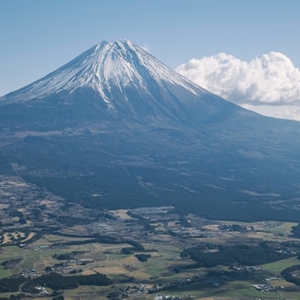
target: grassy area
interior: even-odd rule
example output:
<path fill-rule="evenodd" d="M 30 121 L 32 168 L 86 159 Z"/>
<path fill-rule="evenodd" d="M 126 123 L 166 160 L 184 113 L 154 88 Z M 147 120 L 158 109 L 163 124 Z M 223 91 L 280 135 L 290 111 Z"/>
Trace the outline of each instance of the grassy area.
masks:
<path fill-rule="evenodd" d="M 290 258 L 267 264 L 261 266 L 264 268 L 264 269 L 274 274 L 275 275 L 279 275 L 281 272 L 283 270 L 294 265 L 300 264 L 300 260 L 299 260 L 295 257 L 291 257 L 293 258 Z"/>
<path fill-rule="evenodd" d="M 222 284 L 218 287 L 215 286 L 206 282 L 202 282 L 183 287 L 177 290 L 177 289 L 170 291 L 161 292 L 161 294 L 181 295 L 185 295 L 187 294 L 196 297 L 206 298 L 213 297 L 215 300 L 218 297 L 226 297 L 243 298 L 272 299 L 281 299 L 282 297 L 277 292 L 273 292 L 263 293 L 257 290 L 250 285 L 254 283 L 243 281 L 233 281 L 231 282 L 227 282 Z"/>
<path fill-rule="evenodd" d="M 281 292 L 282 296 L 283 294 L 284 299 L 293 300 L 298 300 L 299 298 L 299 291 L 293 291 L 295 292 L 290 291 L 292 292 Z"/>
<path fill-rule="evenodd" d="M 190 277 L 194 275 L 201 276 L 212 270 L 203 268 L 182 270 L 179 274 L 172 273 L 171 266 L 184 264 L 185 265 L 193 263 L 191 259 L 176 260 L 180 255 L 182 249 L 169 244 L 154 243 L 144 244 L 145 249 L 156 249 L 157 251 L 149 252 L 151 258 L 146 262 L 139 262 L 135 256 L 138 252 L 128 255 L 121 254 L 122 247 L 130 247 L 130 244 L 107 244 L 93 243 L 82 245 L 69 245 L 50 247 L 54 243 L 61 243 L 69 241 L 83 239 L 49 235 L 45 235 L 44 237 L 22 249 L 15 246 L 3 247 L 0 258 L 0 277 L 3 278 L 21 271 L 34 268 L 38 272 L 42 272 L 46 266 L 52 266 L 60 261 L 53 258 L 54 254 L 70 253 L 74 251 L 82 251 L 76 258 L 86 258 L 90 260 L 88 264 L 82 267 L 85 272 L 97 272 L 102 273 L 115 280 L 117 286 L 126 286 L 130 283 L 124 283 L 124 279 L 133 277 L 140 283 L 165 283 L 181 278 Z M 204 281 L 159 293 L 164 294 L 182 295 L 188 294 L 198 299 L 212 297 L 243 298 L 278 299 L 282 298 L 279 293 L 272 292 L 262 293 L 250 285 L 257 284 L 266 284 L 265 278 L 274 276 L 278 277 L 283 269 L 300 263 L 295 257 L 263 265 L 264 270 L 253 273 L 240 273 L 237 278 L 232 275 L 234 279 L 218 277 L 218 286 L 212 282 Z M 112 289 L 108 287 L 81 286 L 75 290 L 65 290 L 65 299 L 107 299 L 102 295 L 107 295 Z M 256 233 L 265 235 L 271 240 L 273 235 L 283 234 L 285 240 L 287 234 L 295 223 L 287 223 L 271 221 L 252 223 L 233 222 L 244 226 L 254 224 L 263 231 Z M 1 264 L 4 260 L 23 258 L 13 269 L 6 270 Z M 129 299 L 153 299 L 155 295 L 141 295 L 140 298 L 134 298 L 138 295 L 131 295 Z M 287 292 L 283 294 L 289 299 L 297 299 L 294 293 Z M 227 271 L 229 267 L 217 266 L 214 270 Z M 77 268 L 76 261 L 69 264 L 68 268 Z M 279 282 L 273 285 L 284 285 L 288 283 Z M 48 246 L 48 248 L 38 248 L 41 246 Z M 208 243 L 208 238 L 203 240 Z"/>
<path fill-rule="evenodd" d="M 0 268 L 0 278 L 4 278 L 10 276 L 10 271 L 6 269 Z"/>
<path fill-rule="evenodd" d="M 111 287 L 105 287 L 85 286 L 81 286 L 75 289 L 65 290 L 64 292 L 64 296 L 66 300 L 81 299 L 81 300 L 100 299 L 107 299 L 107 297 L 102 296 L 111 292 Z"/>
<path fill-rule="evenodd" d="M 221 223 L 228 225 L 237 224 L 235 225 L 246 226 L 252 226 L 254 227 L 256 231 L 260 231 L 267 232 L 275 234 L 282 234 L 284 235 L 290 233 L 292 227 L 297 225 L 299 223 L 293 222 L 272 221 L 248 222 L 245 222 L 229 221 L 222 221 Z"/>
<path fill-rule="evenodd" d="M 274 233 L 272 234 L 288 235 L 291 233 L 291 229 L 292 227 L 297 225 L 297 223 L 291 222 L 277 222 L 273 221 L 275 222 L 266 222 L 266 225 L 264 230 L 267 232 Z"/>
<path fill-rule="evenodd" d="M 135 256 L 134 258 L 134 254 L 128 255 L 120 254 L 120 249 L 114 249 L 116 252 L 107 255 L 107 260 L 101 264 L 106 268 L 102 270 L 108 274 L 116 275 L 118 269 L 120 273 L 124 273 L 129 276 L 133 276 L 139 279 L 148 279 L 152 277 L 160 277 L 164 274 L 169 273 L 168 267 L 174 264 L 173 258 L 180 255 L 181 250 L 173 246 L 169 245 L 162 245 L 144 244 L 143 246 L 147 249 L 151 249 L 155 248 L 157 251 L 148 253 L 152 257 L 146 262 L 139 262 Z M 128 265 L 132 267 L 136 268 L 136 270 L 132 271 L 126 269 L 125 265 Z M 128 245 L 122 245 L 122 247 L 128 247 Z M 170 280 L 174 280 L 173 278 Z"/>
<path fill-rule="evenodd" d="M 167 273 L 169 272 L 168 267 L 175 264 L 180 264 L 180 261 L 174 261 L 173 258 L 180 256 L 180 254 L 181 250 L 178 248 L 171 245 L 158 245 L 154 247 L 159 251 L 151 254 L 152 256 L 148 261 L 143 263 L 143 268 L 145 268 L 145 272 L 151 277 L 155 277 L 159 276 L 160 277 L 163 273 Z M 153 247 L 153 245 L 144 245 L 144 246 L 149 248 Z"/>

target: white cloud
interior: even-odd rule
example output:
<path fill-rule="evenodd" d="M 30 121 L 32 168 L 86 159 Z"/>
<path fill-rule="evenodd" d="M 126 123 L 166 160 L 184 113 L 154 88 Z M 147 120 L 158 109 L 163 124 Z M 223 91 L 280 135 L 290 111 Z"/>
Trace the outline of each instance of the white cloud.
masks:
<path fill-rule="evenodd" d="M 259 113 L 275 117 L 300 120 L 300 70 L 294 66 L 291 60 L 283 54 L 278 52 L 270 52 L 269 54 L 265 54 L 260 58 L 256 58 L 248 63 L 228 54 L 220 53 L 214 56 L 206 57 L 199 59 L 192 59 L 188 62 L 177 67 L 176 71 L 210 91 L 246 108 L 253 110 Z"/>

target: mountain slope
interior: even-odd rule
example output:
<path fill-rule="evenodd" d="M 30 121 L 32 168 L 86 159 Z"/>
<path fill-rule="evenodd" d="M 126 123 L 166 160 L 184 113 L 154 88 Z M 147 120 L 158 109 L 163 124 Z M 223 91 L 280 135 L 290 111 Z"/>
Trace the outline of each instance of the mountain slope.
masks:
<path fill-rule="evenodd" d="M 91 48 L 59 69 L 27 86 L 0 98 L 0 162 L 7 167 L 13 162 L 15 172 L 26 179 L 48 188 L 72 201 L 77 201 L 88 206 L 95 205 L 106 208 L 120 208 L 169 204 L 174 205 L 182 212 L 195 212 L 208 217 L 250 219 L 287 219 L 298 220 L 300 216 L 299 208 L 300 164 L 299 154 L 300 144 L 297 138 L 300 132 L 300 123 L 263 117 L 234 105 L 192 83 L 166 66 L 144 50 L 129 41 L 103 42 Z"/>

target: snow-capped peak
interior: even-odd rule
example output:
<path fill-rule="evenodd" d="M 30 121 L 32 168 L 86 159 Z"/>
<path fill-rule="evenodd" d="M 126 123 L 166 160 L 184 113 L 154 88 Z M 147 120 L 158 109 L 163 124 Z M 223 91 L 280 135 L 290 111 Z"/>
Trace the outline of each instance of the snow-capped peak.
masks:
<path fill-rule="evenodd" d="M 111 89 L 117 89 L 127 98 L 125 90 L 127 87 L 140 89 L 145 93 L 150 94 L 154 81 L 162 87 L 166 87 L 166 84 L 180 86 L 188 90 L 195 95 L 200 95 L 207 92 L 183 77 L 162 63 L 146 51 L 129 40 L 109 42 L 104 41 L 94 46 L 60 68 L 33 83 L 3 97 L 0 101 L 9 102 L 22 102 L 34 99 L 41 98 L 64 92 L 72 93 L 80 88 L 90 88 L 97 92 L 110 109 L 115 107 L 111 100 L 110 93 Z"/>

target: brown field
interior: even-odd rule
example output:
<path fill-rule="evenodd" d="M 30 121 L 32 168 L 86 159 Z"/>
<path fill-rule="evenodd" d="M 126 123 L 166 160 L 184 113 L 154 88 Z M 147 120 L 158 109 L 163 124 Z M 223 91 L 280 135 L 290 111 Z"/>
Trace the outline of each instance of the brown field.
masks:
<path fill-rule="evenodd" d="M 87 235 L 89 232 L 88 231 L 84 226 L 80 225 L 75 225 L 77 226 L 74 226 L 64 230 L 65 233 L 70 234 L 74 234 Z"/>
<path fill-rule="evenodd" d="M 1 244 L 6 244 L 10 242 L 10 237 L 7 237 L 9 236 L 5 233 L 4 232 L 3 239 L 3 243 Z"/>
<path fill-rule="evenodd" d="M 24 182 L 10 181 L 8 181 L 7 184 L 17 187 L 28 187 L 28 184 Z"/>
<path fill-rule="evenodd" d="M 92 269 L 86 269 L 88 270 L 83 270 L 82 275 L 89 275 L 96 274 L 96 272 Z"/>
<path fill-rule="evenodd" d="M 220 231 L 219 227 L 218 226 L 213 224 L 214 225 L 207 225 L 202 227 L 206 229 L 206 230 L 213 231 Z"/>
<path fill-rule="evenodd" d="M 52 201 L 44 199 L 44 200 L 39 201 L 39 204 L 42 205 L 46 205 L 47 208 L 48 206 L 48 208 L 56 204 L 56 202 L 54 201 Z"/>
<path fill-rule="evenodd" d="M 135 219 L 127 215 L 128 210 L 125 210 L 121 209 L 119 210 L 111 210 L 110 212 L 114 214 L 114 216 L 115 216 L 123 220 L 126 220 Z"/>
<path fill-rule="evenodd" d="M 5 209 L 9 207 L 9 204 L 0 204 L 0 210 Z"/>
<path fill-rule="evenodd" d="M 176 227 L 176 225 L 177 225 L 175 221 L 169 221 L 168 223 L 167 221 L 168 227 Z"/>
<path fill-rule="evenodd" d="M 3 238 L 3 243 L 1 244 L 6 244 L 11 242 L 13 241 L 12 238 L 16 239 L 14 240 L 19 240 L 25 237 L 25 233 L 23 232 L 16 232 L 18 231 L 10 233 L 12 236 L 8 236 L 10 235 L 8 233 L 4 233 Z"/>
<path fill-rule="evenodd" d="M 29 240 L 35 236 L 37 234 L 34 232 L 30 232 L 32 233 L 29 233 L 28 237 L 25 239 L 21 241 L 24 242 L 25 242 Z"/>
<path fill-rule="evenodd" d="M 294 284 L 286 281 L 282 279 L 283 280 L 272 280 L 270 283 L 274 286 L 280 286 L 287 287 L 291 287 L 295 286 Z"/>
<path fill-rule="evenodd" d="M 161 242 L 165 242 L 167 243 L 172 241 L 172 237 L 170 235 L 164 234 L 158 234 L 152 237 L 153 242 L 154 241 Z"/>
<path fill-rule="evenodd" d="M 120 266 L 111 266 L 109 267 L 102 267 L 91 269 L 94 270 L 96 272 L 108 275 L 115 275 L 126 274 L 128 271 L 124 268 Z"/>

